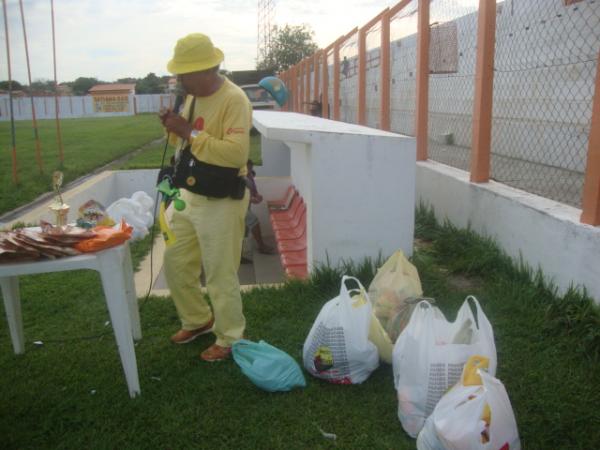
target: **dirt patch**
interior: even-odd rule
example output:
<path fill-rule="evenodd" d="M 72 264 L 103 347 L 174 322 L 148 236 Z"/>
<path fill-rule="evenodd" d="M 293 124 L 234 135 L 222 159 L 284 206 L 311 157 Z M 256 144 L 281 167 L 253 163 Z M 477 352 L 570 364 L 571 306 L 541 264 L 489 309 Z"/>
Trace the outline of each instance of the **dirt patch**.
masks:
<path fill-rule="evenodd" d="M 419 251 L 422 250 L 426 250 L 430 249 L 433 245 L 433 241 L 418 239 L 420 238 L 415 238 L 414 240 L 414 244 L 415 250 Z"/>
<path fill-rule="evenodd" d="M 470 278 L 466 276 L 459 274 L 449 274 L 447 278 L 448 283 L 451 287 L 461 291 L 474 291 L 479 289 L 483 286 L 483 281 L 479 278 Z"/>

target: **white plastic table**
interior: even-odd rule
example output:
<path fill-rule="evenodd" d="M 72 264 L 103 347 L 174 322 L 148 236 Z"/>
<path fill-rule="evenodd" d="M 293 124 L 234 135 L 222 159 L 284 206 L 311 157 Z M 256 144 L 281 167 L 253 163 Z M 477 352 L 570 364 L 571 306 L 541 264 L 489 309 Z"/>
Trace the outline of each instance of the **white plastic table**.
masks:
<path fill-rule="evenodd" d="M 140 387 L 133 339 L 141 340 L 141 328 L 130 253 L 128 243 L 102 251 L 70 257 L 66 257 L 49 260 L 8 264 L 0 264 L 0 283 L 13 347 L 15 354 L 24 354 L 24 338 L 19 290 L 18 277 L 23 275 L 84 269 L 96 270 L 100 273 L 106 301 L 128 387 L 130 396 L 134 397 L 141 392 Z"/>

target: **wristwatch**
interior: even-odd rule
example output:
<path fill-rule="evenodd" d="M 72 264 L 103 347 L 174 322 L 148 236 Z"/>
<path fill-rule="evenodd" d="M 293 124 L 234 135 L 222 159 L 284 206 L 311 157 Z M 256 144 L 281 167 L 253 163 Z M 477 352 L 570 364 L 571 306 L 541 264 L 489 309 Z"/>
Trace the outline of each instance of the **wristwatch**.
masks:
<path fill-rule="evenodd" d="M 190 134 L 188 140 L 188 142 L 192 143 L 194 139 L 200 135 L 202 131 L 195 129 L 193 129 Z"/>

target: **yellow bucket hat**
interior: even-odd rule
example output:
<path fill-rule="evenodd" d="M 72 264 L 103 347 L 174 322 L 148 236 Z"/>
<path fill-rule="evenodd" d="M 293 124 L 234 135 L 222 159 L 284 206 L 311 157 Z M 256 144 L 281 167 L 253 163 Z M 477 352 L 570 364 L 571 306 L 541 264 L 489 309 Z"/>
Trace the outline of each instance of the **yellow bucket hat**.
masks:
<path fill-rule="evenodd" d="M 224 57 L 223 52 L 219 49 L 215 47 L 209 37 L 200 33 L 192 33 L 178 40 L 174 50 L 173 58 L 167 63 L 167 70 L 176 75 L 206 70 L 218 65 L 223 61 Z"/>

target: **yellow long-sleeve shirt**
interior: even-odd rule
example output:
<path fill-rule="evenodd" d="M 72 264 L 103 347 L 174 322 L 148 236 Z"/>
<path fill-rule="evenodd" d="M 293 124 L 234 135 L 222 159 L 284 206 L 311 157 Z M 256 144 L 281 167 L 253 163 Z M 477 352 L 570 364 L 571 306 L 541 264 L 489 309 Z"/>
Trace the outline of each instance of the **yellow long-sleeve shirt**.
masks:
<path fill-rule="evenodd" d="M 223 167 L 240 168 L 240 175 L 246 175 L 246 163 L 248 159 L 250 146 L 249 133 L 252 123 L 252 106 L 243 90 L 226 78 L 220 88 L 213 94 L 207 97 L 196 97 L 193 114 L 191 122 L 195 129 L 203 132 L 191 142 L 191 151 L 198 160 Z M 188 94 L 181 116 L 188 119 L 193 97 Z M 180 138 L 176 138 L 175 142 L 171 142 L 178 148 L 181 148 L 182 143 Z"/>

